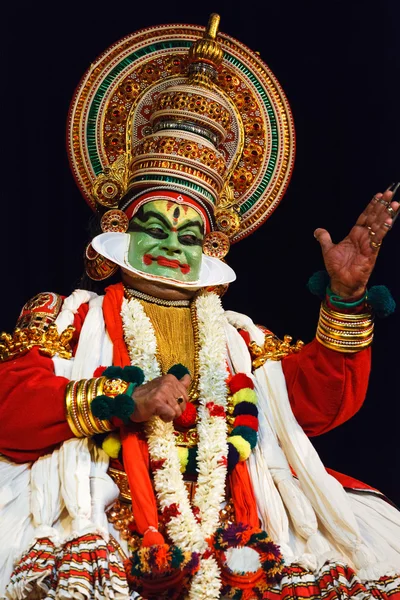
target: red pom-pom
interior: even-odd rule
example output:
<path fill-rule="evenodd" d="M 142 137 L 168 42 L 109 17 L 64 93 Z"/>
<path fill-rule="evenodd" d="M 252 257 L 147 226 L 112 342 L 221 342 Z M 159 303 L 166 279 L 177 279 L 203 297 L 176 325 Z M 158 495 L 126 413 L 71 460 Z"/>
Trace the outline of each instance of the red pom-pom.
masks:
<path fill-rule="evenodd" d="M 152 530 L 155 528 L 149 528 L 145 533 L 143 537 L 142 544 L 142 546 L 147 547 L 155 545 L 164 545 L 165 543 L 164 536 L 156 530 Z"/>
<path fill-rule="evenodd" d="M 225 417 L 226 415 L 225 411 L 223 407 L 215 404 L 213 402 L 209 402 L 206 404 L 206 408 L 208 409 L 210 416 L 214 416 Z"/>
<path fill-rule="evenodd" d="M 256 431 L 258 431 L 259 424 L 258 419 L 257 417 L 251 415 L 241 414 L 243 415 L 239 415 L 235 418 L 234 427 L 241 426 L 246 426 L 251 428 Z"/>
<path fill-rule="evenodd" d="M 232 378 L 228 383 L 231 393 L 233 394 L 242 389 L 247 388 L 254 389 L 254 383 L 246 374 L 242 373 L 238 373 L 232 377 Z"/>
<path fill-rule="evenodd" d="M 108 368 L 106 367 L 100 367 L 102 366 L 98 367 L 97 368 L 93 374 L 93 377 L 101 377 L 106 369 Z"/>
<path fill-rule="evenodd" d="M 196 423 L 196 419 L 197 413 L 195 406 L 190 402 L 188 402 L 184 411 L 181 416 L 174 420 L 174 426 L 182 428 L 190 428 Z"/>

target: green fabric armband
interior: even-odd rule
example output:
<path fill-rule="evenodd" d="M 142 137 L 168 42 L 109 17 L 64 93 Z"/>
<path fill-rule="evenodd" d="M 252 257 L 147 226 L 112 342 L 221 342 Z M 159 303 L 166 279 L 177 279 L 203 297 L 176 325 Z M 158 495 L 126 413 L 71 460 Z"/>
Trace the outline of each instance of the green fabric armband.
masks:
<path fill-rule="evenodd" d="M 329 302 L 334 306 L 340 308 L 350 309 L 355 308 L 359 306 L 364 303 L 367 297 L 367 291 L 360 299 L 353 302 L 346 302 L 339 296 L 334 294 L 329 286 L 326 289 L 326 293 L 329 299 Z"/>

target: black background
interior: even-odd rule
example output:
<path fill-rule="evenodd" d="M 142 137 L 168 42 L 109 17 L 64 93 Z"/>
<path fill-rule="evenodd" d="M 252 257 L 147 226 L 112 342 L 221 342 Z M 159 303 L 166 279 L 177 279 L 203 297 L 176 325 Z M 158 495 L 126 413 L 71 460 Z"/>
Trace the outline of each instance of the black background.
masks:
<path fill-rule="evenodd" d="M 210 11 L 222 14 L 221 29 L 259 52 L 283 85 L 293 111 L 297 134 L 297 156 L 292 181 L 280 207 L 259 231 L 232 249 L 227 259 L 239 277 L 225 296 L 224 307 L 250 314 L 256 322 L 264 324 L 281 336 L 286 333 L 306 341 L 312 340 L 317 322 L 319 303 L 304 287 L 310 275 L 323 267 L 320 250 L 312 232 L 317 226 L 326 227 L 336 241 L 344 236 L 373 194 L 400 179 L 398 144 L 400 129 L 399 106 L 400 45 L 398 27 L 400 6 L 397 0 L 376 3 L 344 1 L 310 2 L 295 1 L 243 2 L 146 1 L 139 4 L 122 0 L 104 3 L 91 1 L 78 3 L 20 2 L 8 7 L 2 29 L 4 86 L 0 121 L 2 137 L 1 222 L 2 303 L 0 329 L 11 331 L 22 305 L 36 293 L 48 290 L 68 295 L 80 278 L 90 210 L 82 199 L 70 173 L 65 148 L 65 125 L 69 103 L 75 88 L 87 67 L 107 46 L 139 28 L 164 23 L 180 22 L 206 24 Z M 326 465 L 370 483 L 400 504 L 399 398 L 398 394 L 400 308 L 394 316 L 377 323 L 370 388 L 364 407 L 349 423 L 313 440 Z M 400 284 L 397 264 L 400 247 L 400 222 L 384 242 L 371 284 L 386 284 L 400 304 Z"/>

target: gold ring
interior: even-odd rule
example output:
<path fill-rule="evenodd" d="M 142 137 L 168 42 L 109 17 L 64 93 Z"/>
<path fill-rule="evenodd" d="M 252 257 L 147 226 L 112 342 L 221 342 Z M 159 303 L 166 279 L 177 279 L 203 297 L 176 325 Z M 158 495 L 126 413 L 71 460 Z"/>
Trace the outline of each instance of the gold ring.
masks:
<path fill-rule="evenodd" d="M 386 208 L 387 211 L 392 219 L 396 216 L 396 212 L 389 204 Z"/>
<path fill-rule="evenodd" d="M 379 198 L 376 197 L 376 195 L 374 195 L 372 200 L 376 203 L 380 202 L 379 201 Z"/>
<path fill-rule="evenodd" d="M 372 237 L 376 235 L 376 231 L 375 233 L 371 228 L 367 228 L 369 229 L 369 236 Z"/>
<path fill-rule="evenodd" d="M 386 207 L 389 206 L 390 203 L 384 200 L 382 199 L 384 198 L 381 198 L 377 201 Z"/>
<path fill-rule="evenodd" d="M 389 224 L 385 222 L 383 224 L 384 228 L 385 227 L 389 230 L 393 227 Z"/>
<path fill-rule="evenodd" d="M 370 242 L 370 246 L 374 249 L 379 249 L 382 244 L 382 242 L 374 242 L 372 239 Z"/>
<path fill-rule="evenodd" d="M 178 404 L 182 404 L 184 402 L 184 398 L 182 397 L 178 397 L 180 398 L 176 398 L 178 399 L 176 400 Z"/>

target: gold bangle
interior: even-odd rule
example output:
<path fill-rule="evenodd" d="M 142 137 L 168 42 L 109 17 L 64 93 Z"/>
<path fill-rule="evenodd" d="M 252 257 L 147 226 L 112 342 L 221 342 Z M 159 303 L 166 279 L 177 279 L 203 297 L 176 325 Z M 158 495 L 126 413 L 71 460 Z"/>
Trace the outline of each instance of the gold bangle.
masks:
<path fill-rule="evenodd" d="M 343 337 L 347 339 L 358 339 L 368 337 L 373 331 L 374 328 L 372 324 L 368 328 L 362 329 L 340 330 L 320 322 L 318 327 L 327 334 L 325 335 L 331 335 L 340 339 Z"/>
<path fill-rule="evenodd" d="M 87 390 L 87 395 L 88 411 L 89 417 L 91 421 L 92 426 L 95 433 L 111 432 L 114 428 L 113 424 L 107 420 L 101 420 L 93 414 L 90 408 L 92 400 L 98 395 L 102 395 L 103 389 L 103 385 L 105 378 L 103 377 L 101 378 L 93 378 L 88 381 Z"/>
<path fill-rule="evenodd" d="M 357 352 L 366 348 L 372 343 L 374 326 L 372 315 L 368 313 L 354 314 L 340 313 L 330 309 L 324 302 L 321 306 L 320 315 L 316 335 L 319 342 L 329 348 L 337 351 L 351 353 Z"/>
<path fill-rule="evenodd" d="M 338 319 L 340 321 L 350 322 L 353 321 L 358 321 L 366 319 L 372 319 L 370 312 L 365 313 L 352 314 L 340 312 L 335 311 L 328 307 L 324 301 L 321 306 L 321 311 L 327 314 L 329 317 Z"/>
<path fill-rule="evenodd" d="M 334 319 L 330 318 L 327 314 L 321 311 L 320 316 L 320 320 L 339 329 L 352 329 L 360 327 L 364 327 L 370 325 L 373 321 L 372 317 L 356 321 L 347 322 L 343 320 Z"/>
<path fill-rule="evenodd" d="M 89 414 L 89 409 L 87 399 L 87 394 L 86 390 L 87 384 L 87 380 L 79 380 L 77 387 L 77 402 L 78 418 L 82 429 L 85 433 L 86 437 L 90 437 L 94 433 L 93 428 L 90 421 Z"/>
<path fill-rule="evenodd" d="M 69 426 L 74 436 L 80 438 L 85 437 L 85 433 L 82 430 L 77 417 L 77 413 L 75 391 L 75 381 L 72 381 L 67 384 L 65 400 L 66 404 L 66 418 Z"/>
<path fill-rule="evenodd" d="M 91 410 L 90 405 L 93 398 L 102 393 L 104 384 L 107 378 L 101 378 L 95 378 L 88 380 L 71 381 L 67 384 L 65 397 L 66 413 L 66 419 L 74 436 L 79 438 L 86 437 L 90 437 L 95 434 L 109 432 L 115 428 L 109 420 L 101 420 L 94 416 Z M 129 387 L 127 383 L 125 390 Z"/>
<path fill-rule="evenodd" d="M 373 339 L 373 335 L 362 343 L 363 342 L 351 341 L 340 341 L 334 340 L 317 331 L 316 337 L 321 344 L 331 349 L 342 352 L 347 353 L 353 353 L 358 352 L 370 346 Z"/>

